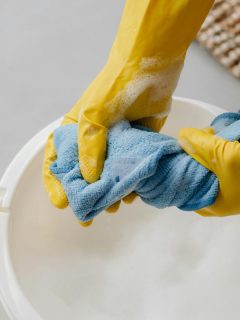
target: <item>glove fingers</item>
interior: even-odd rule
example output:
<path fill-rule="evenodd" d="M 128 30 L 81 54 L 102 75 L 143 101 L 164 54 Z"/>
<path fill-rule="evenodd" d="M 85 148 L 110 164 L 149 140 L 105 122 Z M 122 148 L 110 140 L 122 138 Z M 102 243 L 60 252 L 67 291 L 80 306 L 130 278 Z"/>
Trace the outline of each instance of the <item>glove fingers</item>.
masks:
<path fill-rule="evenodd" d="M 191 128 L 185 128 L 180 130 L 178 137 L 179 143 L 184 150 L 186 152 L 193 158 L 211 171 L 215 172 L 215 165 L 218 158 L 216 152 L 217 148 L 216 147 L 223 139 L 215 137 L 213 134 L 209 134 L 202 130 Z"/>
<path fill-rule="evenodd" d="M 125 197 L 123 199 L 124 203 L 129 204 L 133 203 L 136 198 L 137 198 L 137 194 L 134 192 L 131 193 Z"/>
<path fill-rule="evenodd" d="M 202 130 L 203 131 L 206 133 L 213 135 L 215 134 L 214 128 L 210 127 L 207 127 Z"/>
<path fill-rule="evenodd" d="M 62 209 L 68 206 L 68 200 L 65 192 L 60 182 L 55 177 L 50 170 L 50 167 L 57 157 L 54 145 L 53 138 L 53 132 L 49 137 L 45 147 L 45 151 L 43 167 L 43 173 L 44 185 L 47 192 L 49 196 L 51 203 L 56 207 L 60 209 Z"/>
<path fill-rule="evenodd" d="M 109 214 L 113 214 L 117 212 L 120 206 L 121 202 L 121 200 L 118 201 L 112 205 L 108 208 L 106 210 Z"/>
<path fill-rule="evenodd" d="M 135 192 L 132 192 L 132 193 L 124 197 L 123 200 L 124 203 L 129 204 L 134 203 L 132 202 L 136 199 L 137 195 Z M 116 213 L 118 210 L 120 206 L 121 202 L 121 200 L 118 201 L 114 204 L 105 210 L 109 213 L 112 214 L 112 213 Z"/>
<path fill-rule="evenodd" d="M 204 217 L 212 217 L 216 215 L 211 214 L 211 211 L 207 209 L 209 208 L 207 207 L 208 208 L 204 208 L 200 210 L 197 210 L 196 213 L 198 213 L 200 215 Z"/>
<path fill-rule="evenodd" d="M 159 132 L 165 123 L 167 118 L 167 117 L 162 118 L 152 117 L 148 117 L 140 120 L 137 122 L 143 125 L 152 129 L 153 131 L 158 132 Z"/>
<path fill-rule="evenodd" d="M 102 172 L 105 158 L 106 148 L 107 130 L 104 126 L 90 122 L 87 118 L 82 115 L 80 121 L 79 119 L 78 139 L 79 160 L 81 172 L 84 178 L 87 182 L 92 183 L 98 180 Z"/>
<path fill-rule="evenodd" d="M 91 226 L 93 222 L 93 220 L 90 220 L 85 222 L 79 221 L 79 223 L 82 227 L 86 227 L 84 228 Z"/>

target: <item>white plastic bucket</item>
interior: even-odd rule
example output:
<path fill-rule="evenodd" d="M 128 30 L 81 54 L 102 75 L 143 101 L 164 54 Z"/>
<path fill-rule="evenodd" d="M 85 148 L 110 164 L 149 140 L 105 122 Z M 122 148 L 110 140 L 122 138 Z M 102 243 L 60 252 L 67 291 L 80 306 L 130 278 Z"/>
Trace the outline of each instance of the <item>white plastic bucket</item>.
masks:
<path fill-rule="evenodd" d="M 52 207 L 42 185 L 41 170 L 44 144 L 49 133 L 59 125 L 59 119 L 37 134 L 19 153 L 10 165 L 1 181 L 0 218 L 0 294 L 1 300 L 10 318 L 16 320 L 111 320 L 147 320 L 238 319 L 240 314 L 239 293 L 240 289 L 240 217 L 206 219 L 194 213 L 182 212 L 174 208 L 159 210 L 148 206 L 138 200 L 131 206 L 122 205 L 117 215 L 103 214 L 96 219 L 92 227 L 85 229 L 80 227 L 70 209 L 61 211 Z M 208 125 L 213 117 L 225 110 L 197 101 L 175 98 L 173 105 L 173 110 L 163 131 L 174 136 L 181 127 L 188 126 L 203 127 Z"/>

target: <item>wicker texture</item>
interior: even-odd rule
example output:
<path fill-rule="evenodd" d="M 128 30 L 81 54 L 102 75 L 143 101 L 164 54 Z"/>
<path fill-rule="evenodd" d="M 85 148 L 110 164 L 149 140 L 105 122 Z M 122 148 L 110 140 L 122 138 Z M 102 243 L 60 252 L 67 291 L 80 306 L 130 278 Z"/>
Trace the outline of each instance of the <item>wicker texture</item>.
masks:
<path fill-rule="evenodd" d="M 208 16 L 205 21 L 197 37 L 197 40 L 210 51 L 215 58 L 223 65 L 236 77 L 240 80 L 240 0 L 216 0 L 214 5 Z"/>

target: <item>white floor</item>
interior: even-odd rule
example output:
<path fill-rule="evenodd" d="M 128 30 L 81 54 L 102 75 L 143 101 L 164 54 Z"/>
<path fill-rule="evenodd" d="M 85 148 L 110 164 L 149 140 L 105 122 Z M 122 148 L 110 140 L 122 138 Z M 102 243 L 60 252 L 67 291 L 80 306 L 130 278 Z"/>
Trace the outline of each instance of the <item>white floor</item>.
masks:
<path fill-rule="evenodd" d="M 74 0 L 70 1 L 60 0 L 44 0 L 36 2 L 32 0 L 12 1 L 0 2 L 0 37 L 1 41 L 0 62 L 0 144 L 1 148 L 0 177 L 17 151 L 39 130 L 53 120 L 65 113 L 79 97 L 85 88 L 104 64 L 116 30 L 124 2 L 123 0 L 114 1 L 110 0 Z M 198 44 L 194 43 L 189 52 L 185 67 L 176 94 L 180 96 L 195 98 L 220 106 L 228 110 L 237 111 L 240 107 L 240 83 L 230 75 L 209 56 Z M 7 320 L 4 312 L 0 305 L 0 320 Z"/>

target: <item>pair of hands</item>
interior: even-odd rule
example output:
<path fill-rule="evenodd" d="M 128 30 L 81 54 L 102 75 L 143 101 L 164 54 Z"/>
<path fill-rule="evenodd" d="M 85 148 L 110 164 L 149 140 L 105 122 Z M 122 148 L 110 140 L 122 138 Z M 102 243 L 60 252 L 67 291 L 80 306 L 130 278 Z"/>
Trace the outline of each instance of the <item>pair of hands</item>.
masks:
<path fill-rule="evenodd" d="M 91 183 L 96 181 L 102 172 L 106 151 L 107 129 L 122 118 L 132 121 L 139 121 L 159 132 L 166 119 L 170 107 L 172 94 L 177 84 L 184 61 L 187 49 L 195 36 L 212 5 L 215 0 L 180 0 L 176 1 L 162 0 L 127 0 L 118 32 L 109 56 L 109 60 L 103 69 L 69 113 L 65 115 L 62 125 L 78 123 L 78 139 L 79 161 L 81 165 L 81 172 L 85 180 Z M 231 179 L 237 180 L 235 171 L 230 168 L 237 157 L 237 144 L 218 140 L 212 133 L 200 133 L 191 129 L 180 132 L 180 138 L 194 147 L 196 154 L 191 154 L 192 148 L 188 149 L 185 142 L 183 148 L 198 161 L 216 173 L 220 181 L 220 192 L 216 204 L 210 208 L 199 212 L 205 215 L 223 215 L 238 210 L 237 205 L 233 205 L 238 199 L 238 191 L 230 192 L 234 184 Z M 45 187 L 53 204 L 59 208 L 65 208 L 68 204 L 67 197 L 59 181 L 54 177 L 49 168 L 52 162 L 56 160 L 56 153 L 53 141 L 53 135 L 50 136 L 46 145 L 43 172 Z M 136 197 L 133 193 L 124 199 L 128 204 Z M 115 212 L 118 208 L 120 203 L 116 203 L 108 211 Z M 214 156 L 214 166 L 211 160 L 212 152 Z"/>
<path fill-rule="evenodd" d="M 215 173 L 219 181 L 219 193 L 216 201 L 212 206 L 196 211 L 203 216 L 224 216 L 238 214 L 240 213 L 240 190 L 239 186 L 240 176 L 240 144 L 238 141 L 232 142 L 227 141 L 219 137 L 215 136 L 213 128 L 201 130 L 192 128 L 185 128 L 179 131 L 178 140 L 183 149 L 198 162 L 211 171 Z M 64 208 L 69 204 L 63 188 L 59 181 L 50 172 L 49 167 L 56 157 L 52 133 L 48 140 L 46 147 L 44 166 L 44 175 L 45 185 L 51 200 L 54 205 L 59 208 Z M 165 121 L 153 120 L 148 123 L 154 129 L 159 130 Z M 133 193 L 122 199 L 126 203 L 132 203 L 137 195 Z M 117 211 L 120 205 L 120 200 L 107 210 L 110 214 Z M 62 124 L 77 123 L 66 116 Z M 91 222 L 81 223 L 84 226 L 89 226 Z"/>

